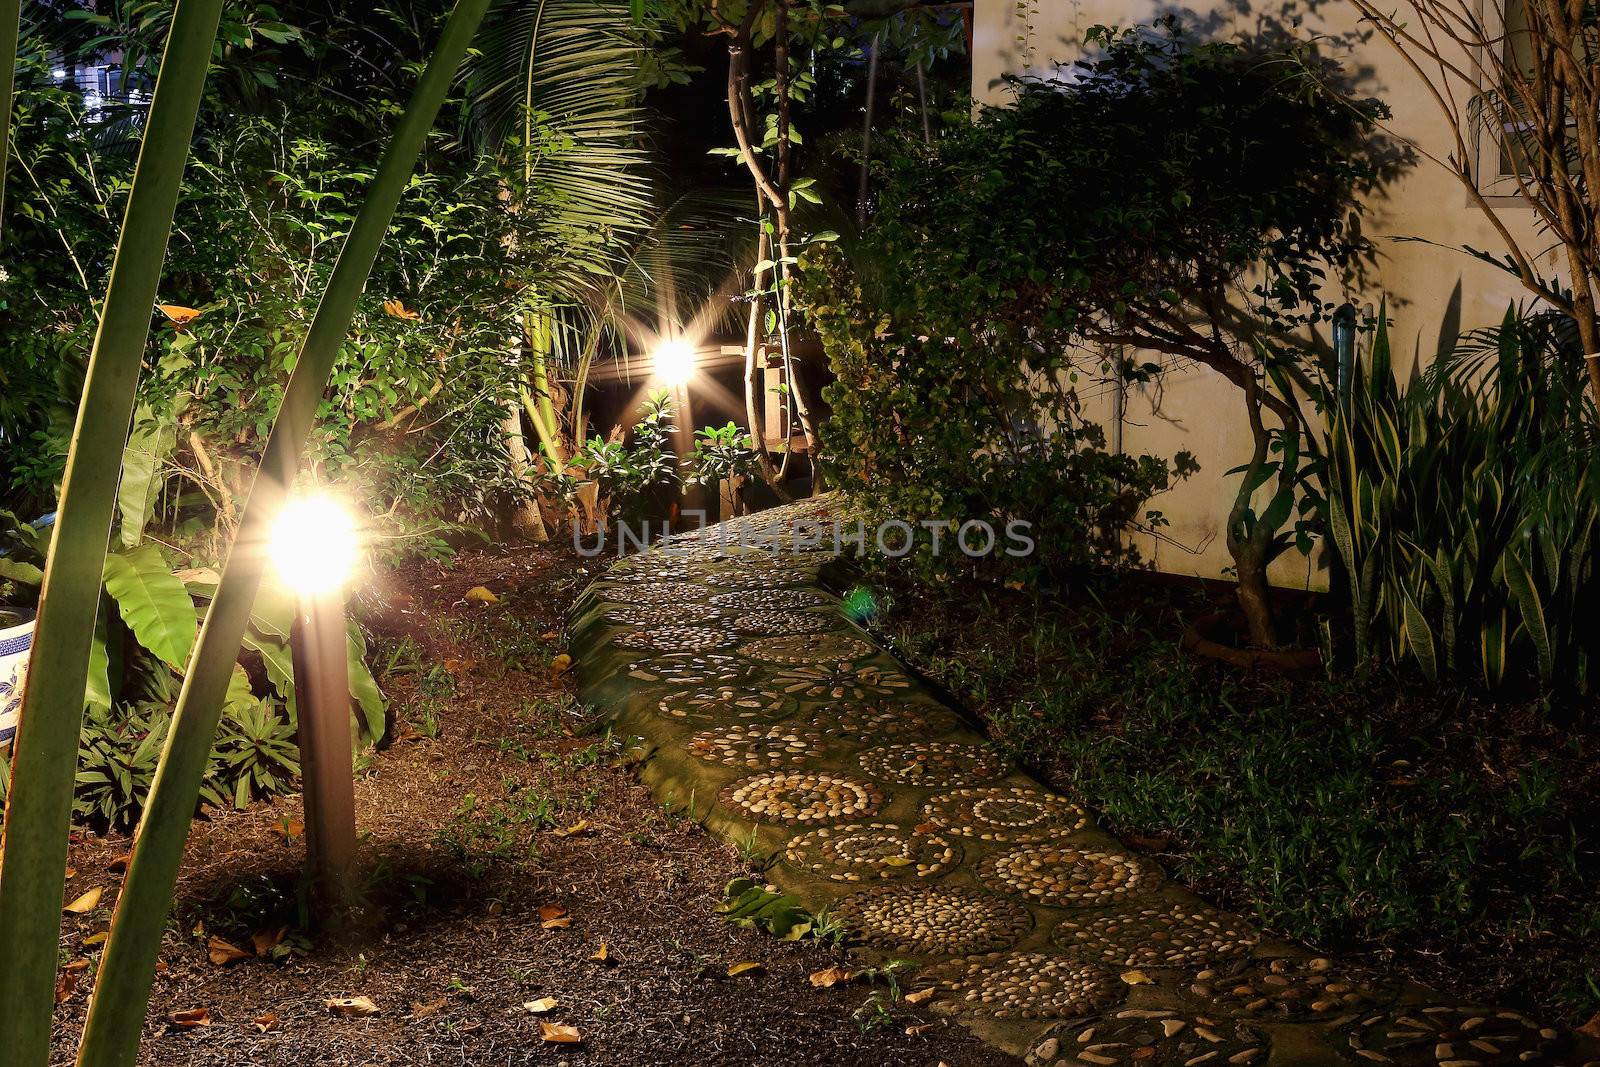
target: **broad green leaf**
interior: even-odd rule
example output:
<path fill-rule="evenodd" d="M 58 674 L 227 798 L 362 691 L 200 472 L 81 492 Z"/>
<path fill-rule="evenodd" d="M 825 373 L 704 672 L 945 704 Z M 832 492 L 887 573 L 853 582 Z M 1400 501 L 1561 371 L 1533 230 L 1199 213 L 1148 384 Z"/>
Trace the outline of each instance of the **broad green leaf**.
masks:
<path fill-rule="evenodd" d="M 1554 673 L 1554 654 L 1542 604 L 1531 574 L 1514 547 L 1506 553 L 1503 562 L 1505 579 L 1518 607 L 1523 628 L 1527 631 L 1535 649 L 1537 669 L 1540 680 L 1547 684 L 1552 681 Z"/>
<path fill-rule="evenodd" d="M 350 691 L 361 710 L 365 723 L 365 732 L 371 741 L 376 742 L 384 738 L 386 722 L 385 716 L 386 702 L 365 662 L 366 649 L 365 640 L 358 625 L 353 621 L 349 623 L 347 643 Z"/>
<path fill-rule="evenodd" d="M 175 435 L 170 425 L 159 424 L 140 428 L 130 435 L 122 456 L 122 471 L 117 493 L 117 505 L 120 522 L 119 537 L 123 547 L 131 548 L 138 545 L 153 512 L 161 484 L 160 474 L 162 462 L 175 443 Z M 148 423 L 152 416 L 149 407 L 142 407 L 135 415 L 135 426 Z"/>
<path fill-rule="evenodd" d="M 43 573 L 40 568 L 32 564 L 0 556 L 0 578 L 8 579 L 24 585 L 35 586 L 39 585 L 43 579 Z"/>
<path fill-rule="evenodd" d="M 172 574 L 156 545 L 146 544 L 128 552 L 107 555 L 104 566 L 104 580 L 107 592 L 117 604 L 121 616 L 141 645 L 177 671 L 183 670 L 196 637 L 194 605 L 182 581 Z"/>
<path fill-rule="evenodd" d="M 1432 632 L 1413 597 L 1408 592 L 1404 599 L 1404 608 L 1406 631 L 1408 643 L 1426 678 L 1431 681 L 1436 681 L 1438 676 L 1436 651 Z"/>

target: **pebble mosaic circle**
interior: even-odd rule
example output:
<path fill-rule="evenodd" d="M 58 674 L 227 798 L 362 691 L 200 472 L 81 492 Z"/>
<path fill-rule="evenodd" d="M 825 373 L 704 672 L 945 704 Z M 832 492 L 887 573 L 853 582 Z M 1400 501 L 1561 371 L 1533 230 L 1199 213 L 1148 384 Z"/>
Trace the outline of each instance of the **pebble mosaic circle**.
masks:
<path fill-rule="evenodd" d="M 960 725 L 958 717 L 947 709 L 933 705 L 900 703 L 870 705 L 829 704 L 810 716 L 806 724 L 826 736 L 843 739 L 860 744 L 872 744 L 884 739 L 909 735 L 931 737 L 950 732 Z"/>
<path fill-rule="evenodd" d="M 1083 1067 L 1087 1065 L 1150 1067 L 1186 1067 L 1265 1064 L 1270 1050 L 1269 1038 L 1262 1032 L 1243 1023 L 1166 1010 L 1128 1009 L 1094 1018 L 1058 1024 L 1046 1031 L 1030 1048 L 1025 1061 L 1031 1067 Z"/>
<path fill-rule="evenodd" d="M 1521 1013 L 1450 1005 L 1408 1006 L 1362 1017 L 1344 1029 L 1349 1049 L 1364 1062 L 1410 1067 L 1460 1065 L 1491 1067 L 1542 1061 L 1559 1035 L 1555 1030 L 1543 1028 Z"/>
<path fill-rule="evenodd" d="M 1035 903 L 1061 907 L 1082 907 L 1109 904 L 1138 896 L 1155 888 L 1163 878 L 1157 866 L 1127 853 L 1098 849 L 1082 849 L 1050 844 L 1028 845 L 987 857 L 980 867 L 979 880 L 993 890 L 1018 894 Z"/>
<path fill-rule="evenodd" d="M 941 885 L 893 885 L 866 889 L 844 898 L 835 905 L 834 915 L 851 926 L 863 941 L 880 948 L 926 954 L 967 955 L 1010 948 L 1032 929 L 1032 918 L 1026 907 L 1017 902 L 977 890 Z"/>
<path fill-rule="evenodd" d="M 720 653 L 670 653 L 640 658 L 627 666 L 629 676 L 637 680 L 667 685 L 696 686 L 731 686 L 748 684 L 754 678 L 749 663 L 734 656 Z"/>
<path fill-rule="evenodd" d="M 702 580 L 705 585 L 720 589 L 759 589 L 777 585 L 802 585 L 814 579 L 814 569 L 810 567 L 788 566 L 773 566 L 751 567 L 741 564 L 739 568 L 706 575 Z"/>
<path fill-rule="evenodd" d="M 763 662 L 784 665 L 798 665 L 832 663 L 859 659 L 873 654 L 878 649 L 869 642 L 848 634 L 831 633 L 816 635 L 790 635 L 755 639 L 739 646 L 739 654 Z"/>
<path fill-rule="evenodd" d="M 811 732 L 780 726 L 742 724 L 724 728 L 704 731 L 693 736 L 687 743 L 688 751 L 697 758 L 724 766 L 766 769 L 800 766 L 814 759 L 822 742 L 821 737 Z"/>
<path fill-rule="evenodd" d="M 744 634 L 767 636 L 776 636 L 819 633 L 840 626 L 840 620 L 823 614 L 765 610 L 744 612 L 732 618 L 732 629 Z"/>
<path fill-rule="evenodd" d="M 636 630 L 619 633 L 612 638 L 612 643 L 619 647 L 635 651 L 681 652 L 707 652 L 727 647 L 737 642 L 737 637 L 724 630 L 710 627 L 688 626 L 666 626 L 653 629 Z"/>
<path fill-rule="evenodd" d="M 783 610 L 825 605 L 833 602 L 833 598 L 819 591 L 807 589 L 752 589 L 719 593 L 710 597 L 708 602 L 717 607 L 748 610 Z"/>
<path fill-rule="evenodd" d="M 1071 834 L 1083 829 L 1089 821 L 1084 808 L 1065 797 L 1039 789 L 1022 787 L 983 787 L 952 790 L 929 800 L 923 810 L 923 819 L 962 836 L 993 842 L 1037 842 Z"/>
<path fill-rule="evenodd" d="M 939 833 L 920 833 L 893 823 L 863 823 L 817 829 L 792 839 L 785 852 L 784 861 L 798 870 L 840 882 L 861 882 L 916 877 L 921 878 L 944 873 L 960 863 L 962 853 L 959 847 Z"/>
<path fill-rule="evenodd" d="M 894 696 L 912 687 L 911 679 L 898 672 L 869 664 L 839 663 L 787 668 L 772 674 L 772 684 L 798 697 L 862 702 Z"/>
<path fill-rule="evenodd" d="M 758 687 L 732 686 L 718 686 L 709 688 L 669 693 L 657 703 L 656 710 L 661 716 L 674 721 L 699 724 L 772 723 L 792 715 L 796 706 L 793 699 L 783 694 L 764 691 Z"/>
<path fill-rule="evenodd" d="M 674 604 L 642 604 L 614 608 L 604 613 L 603 620 L 616 625 L 654 627 L 677 625 L 715 623 L 724 618 L 724 614 L 716 608 L 703 603 L 678 603 Z"/>
<path fill-rule="evenodd" d="M 1259 934 L 1239 919 L 1204 906 L 1182 904 L 1160 905 L 1131 911 L 1085 918 L 1067 917 L 1053 930 L 1054 943 L 1071 954 L 1108 965 L 1124 967 L 1192 967 L 1249 952 L 1259 940 Z"/>
<path fill-rule="evenodd" d="M 883 805 L 885 796 L 876 786 L 847 776 L 826 772 L 782 772 L 752 776 L 729 784 L 720 793 L 721 802 L 756 821 L 795 824 L 837 823 L 874 815 Z"/>
<path fill-rule="evenodd" d="M 1036 952 L 995 953 L 959 960 L 937 967 L 926 976 L 941 989 L 941 999 L 951 1004 L 958 1013 L 1029 1019 L 1077 1017 L 1104 1010 L 1121 1002 L 1129 989 L 1115 972 L 1083 961 L 1057 955 Z"/>
<path fill-rule="evenodd" d="M 664 581 L 654 584 L 644 583 L 624 585 L 611 585 L 598 590 L 598 595 L 604 600 L 615 604 L 632 605 L 671 605 L 704 600 L 707 590 L 697 581 Z"/>
<path fill-rule="evenodd" d="M 1244 961 L 1199 972 L 1186 991 L 1211 1010 L 1269 1021 L 1300 1021 L 1333 1017 L 1348 1012 L 1368 1012 L 1396 999 L 1398 986 L 1369 970 L 1341 965 L 1327 958 L 1276 958 Z"/>
<path fill-rule="evenodd" d="M 872 778 L 890 783 L 924 786 L 944 786 L 986 781 L 1003 776 L 1009 770 L 1006 761 L 993 749 L 985 745 L 933 741 L 884 745 L 863 751 L 858 758 L 861 769 Z"/>
<path fill-rule="evenodd" d="M 693 581 L 701 577 L 704 564 L 694 561 L 683 560 L 669 561 L 670 557 L 652 557 L 643 563 L 615 566 L 606 575 L 607 581 L 632 584 L 667 582 L 683 583 Z"/>

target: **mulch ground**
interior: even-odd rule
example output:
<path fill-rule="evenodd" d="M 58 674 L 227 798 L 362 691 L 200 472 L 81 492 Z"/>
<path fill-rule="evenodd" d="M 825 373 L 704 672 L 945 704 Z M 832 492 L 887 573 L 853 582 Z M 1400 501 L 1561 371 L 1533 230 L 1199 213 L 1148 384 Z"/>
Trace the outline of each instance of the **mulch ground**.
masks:
<path fill-rule="evenodd" d="M 712 912 L 728 880 L 749 872 L 736 852 L 654 801 L 610 738 L 588 736 L 561 663 L 563 614 L 596 568 L 560 547 L 462 554 L 448 564 L 423 563 L 389 574 L 361 611 L 374 635 L 374 657 L 393 708 L 392 744 L 374 755 L 355 783 L 367 884 L 355 929 L 337 938 L 305 931 L 296 894 L 303 856 L 298 796 L 203 818 L 193 828 L 150 1006 L 141 1064 L 792 1064 L 969 1065 L 1008 1062 L 961 1029 L 894 998 L 888 986 L 862 981 L 814 989 L 807 976 L 846 961 L 838 950 L 815 942 L 789 943 L 729 925 Z M 126 837 L 84 834 L 74 839 L 68 901 L 99 886 L 104 898 L 85 915 L 66 914 L 60 947 L 68 968 L 57 999 L 57 1061 L 70 1063 L 120 878 L 115 860 L 129 849 Z M 542 1041 L 541 1022 L 576 1028 L 580 1044 Z M 374 1014 L 339 1014 L 329 1000 L 369 998 Z M 462 599 L 476 585 L 500 598 L 488 605 Z M 557 1003 L 542 1015 L 523 1007 L 545 997 Z M 729 978 L 731 964 L 761 964 Z"/>

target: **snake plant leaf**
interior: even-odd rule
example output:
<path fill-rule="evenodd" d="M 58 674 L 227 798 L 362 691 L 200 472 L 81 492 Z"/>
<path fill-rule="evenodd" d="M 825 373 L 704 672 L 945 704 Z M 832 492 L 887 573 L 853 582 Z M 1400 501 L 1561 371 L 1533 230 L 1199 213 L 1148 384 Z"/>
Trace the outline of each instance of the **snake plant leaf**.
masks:
<path fill-rule="evenodd" d="M 120 615 L 141 645 L 176 670 L 183 670 L 194 644 L 196 631 L 194 605 L 182 580 L 174 576 L 156 544 L 145 544 L 129 552 L 107 555 L 104 566 L 105 589 L 117 605 Z"/>
<path fill-rule="evenodd" d="M 1503 680 L 1505 671 L 1507 615 L 1503 608 L 1497 612 L 1493 612 L 1485 619 L 1480 631 L 1480 652 L 1483 675 L 1486 685 L 1492 689 L 1498 687 Z"/>
<path fill-rule="evenodd" d="M 1504 557 L 1504 577 L 1520 612 L 1521 627 L 1527 632 L 1535 650 L 1537 672 L 1541 681 L 1547 684 L 1552 681 L 1554 674 L 1554 653 L 1542 603 L 1531 573 L 1516 549 L 1512 548 Z"/>
<path fill-rule="evenodd" d="M 1433 634 L 1414 598 L 1408 593 L 1404 597 L 1405 630 L 1410 648 L 1428 681 L 1438 681 L 1438 666 Z"/>

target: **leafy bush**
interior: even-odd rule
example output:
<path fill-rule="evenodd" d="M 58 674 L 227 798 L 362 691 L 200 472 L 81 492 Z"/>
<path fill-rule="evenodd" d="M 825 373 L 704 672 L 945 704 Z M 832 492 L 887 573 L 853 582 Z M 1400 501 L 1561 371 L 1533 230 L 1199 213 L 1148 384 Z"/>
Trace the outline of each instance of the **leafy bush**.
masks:
<path fill-rule="evenodd" d="M 914 524 L 916 558 L 934 570 L 950 566 L 955 553 L 934 556 L 934 532 L 922 522 L 1029 522 L 1039 551 L 1013 565 L 1059 577 L 1069 569 L 1136 562 L 1137 555 L 1122 539 L 1129 526 L 1159 527 L 1164 520 L 1146 504 L 1176 476 L 1186 476 L 1194 467 L 1186 454 L 1171 467 L 1159 458 L 1109 453 L 1102 429 L 1082 418 L 1076 380 L 1066 351 L 1038 348 L 1012 331 L 975 329 L 951 319 L 962 317 L 962 301 L 919 300 L 897 314 L 868 299 L 840 257 L 824 251 L 807 257 L 798 294 L 822 340 L 837 381 L 823 392 L 833 414 L 822 427 L 826 476 L 881 516 Z"/>
<path fill-rule="evenodd" d="M 667 518 L 682 479 L 673 442 L 675 412 L 669 394 L 663 390 L 647 398 L 642 414 L 633 427 L 631 442 L 590 438 L 576 463 L 607 497 L 609 515 L 628 523 Z"/>
<path fill-rule="evenodd" d="M 1357 662 L 1415 663 L 1431 680 L 1445 674 L 1478 675 L 1491 689 L 1509 681 L 1535 679 L 1541 687 L 1588 691 L 1600 635 L 1586 615 L 1600 593 L 1594 541 L 1600 517 L 1600 455 L 1596 454 L 1594 401 L 1586 393 L 1582 355 L 1550 317 L 1520 318 L 1511 310 L 1498 328 L 1475 332 L 1403 390 L 1393 376 L 1386 323 L 1380 322 L 1368 350 L 1333 392 L 1328 445 L 1327 522 L 1350 585 Z"/>
<path fill-rule="evenodd" d="M 999 492 L 1094 550 L 1064 549 L 1075 562 L 1115 559 L 1123 526 L 1158 521 L 1141 513 L 1145 498 L 1191 467 L 1190 458 L 1107 457 L 1101 432 L 1081 419 L 1081 395 L 1115 388 L 1117 379 L 1149 382 L 1178 360 L 1195 361 L 1237 386 L 1256 448 L 1243 480 L 1254 489 L 1276 472 L 1281 499 L 1290 500 L 1299 471 L 1292 463 L 1267 472 L 1274 450 L 1292 450 L 1301 417 L 1271 377 L 1308 386 L 1294 332 L 1332 311 L 1321 294 L 1329 279 L 1356 273 L 1372 250 L 1360 227 L 1361 198 L 1389 176 L 1399 157 L 1374 132 L 1384 108 L 1333 90 L 1341 74 L 1316 58 L 1310 46 L 1280 38 L 1198 42 L 1168 17 L 1148 27 L 1090 29 L 1090 54 L 1058 80 L 1015 79 L 1013 106 L 983 108 L 971 124 L 927 144 L 912 136 L 886 141 L 874 217 L 855 257 L 865 306 L 824 316 L 824 341 L 850 383 L 834 393 L 837 427 L 830 456 L 848 485 L 878 465 L 884 478 L 921 478 L 924 509 L 948 516 Z M 1227 526 L 1253 636 L 1262 644 L 1276 643 L 1266 605 L 1266 565 L 1283 544 L 1279 510 L 1254 516 L 1246 499 Z M 849 285 L 836 282 L 812 302 L 836 309 L 855 306 Z M 853 387 L 884 400 L 862 407 L 845 394 Z"/>

